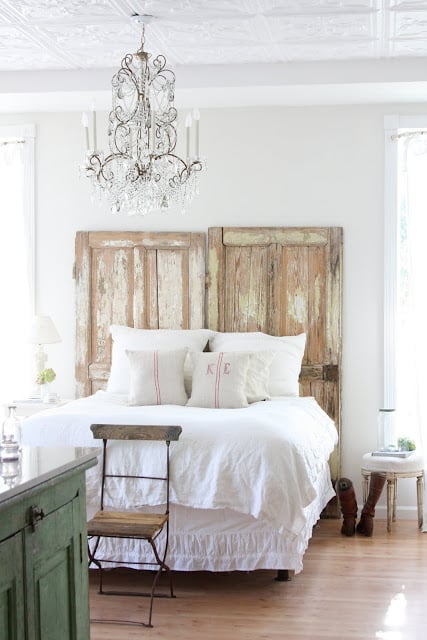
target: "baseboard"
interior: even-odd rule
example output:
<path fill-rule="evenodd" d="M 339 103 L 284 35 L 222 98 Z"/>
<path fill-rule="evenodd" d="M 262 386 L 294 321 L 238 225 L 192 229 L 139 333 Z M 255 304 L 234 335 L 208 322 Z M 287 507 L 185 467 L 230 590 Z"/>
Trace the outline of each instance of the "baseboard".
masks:
<path fill-rule="evenodd" d="M 418 516 L 417 509 L 416 507 L 407 507 L 403 506 L 401 507 L 397 507 L 396 512 L 396 519 L 409 520 L 417 520 Z M 375 516 L 382 519 L 387 519 L 387 510 L 386 505 L 377 505 L 375 508 Z M 359 516 L 364 505 L 358 505 L 358 514 Z"/>

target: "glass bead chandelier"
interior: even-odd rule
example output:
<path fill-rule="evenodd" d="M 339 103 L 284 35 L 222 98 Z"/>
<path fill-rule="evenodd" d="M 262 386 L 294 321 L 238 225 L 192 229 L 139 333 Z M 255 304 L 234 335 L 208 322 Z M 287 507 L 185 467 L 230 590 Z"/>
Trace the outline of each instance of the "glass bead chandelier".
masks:
<path fill-rule="evenodd" d="M 152 16 L 133 16 L 142 26 L 141 48 L 134 54 L 125 54 L 119 69 L 112 79 L 112 109 L 109 114 L 108 134 L 109 140 L 109 154 L 105 154 L 96 148 L 96 114 L 93 110 L 93 145 L 90 149 L 87 114 L 83 114 L 83 123 L 86 135 L 86 160 L 83 173 L 90 178 L 96 192 L 107 197 L 113 213 L 124 212 L 132 215 L 167 209 L 171 206 L 179 206 L 182 211 L 198 192 L 197 177 L 202 168 L 199 152 L 199 111 L 193 110 L 193 117 L 188 113 L 185 123 L 186 135 L 186 159 L 179 157 L 175 151 L 177 143 L 177 111 L 174 105 L 175 75 L 166 65 L 166 58 L 161 54 L 153 59 L 151 54 L 144 51 L 145 35 L 145 24 L 151 20 Z M 193 118 L 195 127 L 194 156 L 190 152 L 190 132 Z"/>

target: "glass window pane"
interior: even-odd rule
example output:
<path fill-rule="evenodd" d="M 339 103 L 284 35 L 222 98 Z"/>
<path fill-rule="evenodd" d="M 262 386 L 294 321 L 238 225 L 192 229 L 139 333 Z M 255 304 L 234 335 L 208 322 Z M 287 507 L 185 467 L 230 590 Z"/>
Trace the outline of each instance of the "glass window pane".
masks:
<path fill-rule="evenodd" d="M 25 187 L 24 174 L 23 143 L 5 143 L 0 140 L 0 191 L 1 195 L 0 232 L 0 294 L 1 298 L 0 329 L 0 352 L 1 356 L 0 377 L 0 402 L 7 403 L 18 397 L 28 397 L 31 391 L 31 347 L 26 341 L 32 312 L 30 297 L 30 288 L 27 256 L 24 208 L 24 191 Z"/>

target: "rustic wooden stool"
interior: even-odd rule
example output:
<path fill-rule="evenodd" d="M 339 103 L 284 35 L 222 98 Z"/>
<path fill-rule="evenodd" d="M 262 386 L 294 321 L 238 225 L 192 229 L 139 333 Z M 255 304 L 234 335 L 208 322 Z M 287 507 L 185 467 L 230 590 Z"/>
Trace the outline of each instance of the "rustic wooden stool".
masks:
<path fill-rule="evenodd" d="M 400 478 L 417 478 L 417 498 L 418 525 L 421 529 L 423 522 L 423 499 L 424 477 L 424 461 L 421 454 L 414 453 L 405 458 L 381 456 L 373 456 L 370 452 L 363 456 L 361 471 L 363 479 L 363 499 L 365 504 L 368 494 L 368 489 L 370 477 L 373 472 L 385 476 L 387 483 L 387 529 L 390 533 L 392 524 L 396 519 L 397 481 Z"/>

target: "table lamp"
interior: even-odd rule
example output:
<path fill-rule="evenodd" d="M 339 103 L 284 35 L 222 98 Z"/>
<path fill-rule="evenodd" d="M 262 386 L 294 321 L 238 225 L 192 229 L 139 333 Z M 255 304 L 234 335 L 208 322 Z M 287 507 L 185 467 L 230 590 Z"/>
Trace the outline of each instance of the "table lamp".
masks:
<path fill-rule="evenodd" d="M 47 356 L 43 345 L 57 343 L 61 341 L 61 338 L 50 316 L 43 314 L 35 316 L 32 322 L 29 333 L 28 342 L 36 345 L 34 353 L 34 373 L 36 378 L 40 372 L 46 368 Z M 40 398 L 40 387 L 39 384 L 32 394 L 32 398 Z"/>

